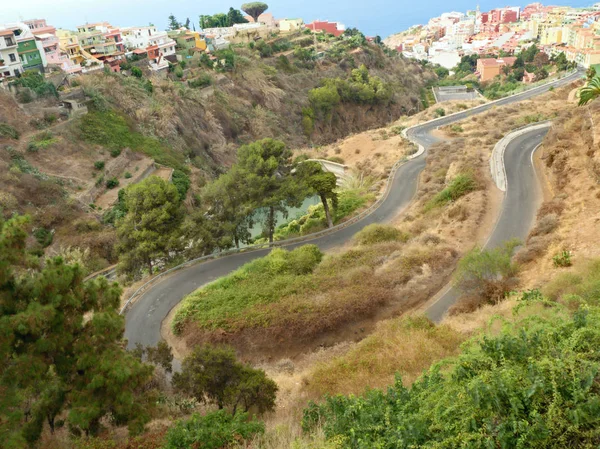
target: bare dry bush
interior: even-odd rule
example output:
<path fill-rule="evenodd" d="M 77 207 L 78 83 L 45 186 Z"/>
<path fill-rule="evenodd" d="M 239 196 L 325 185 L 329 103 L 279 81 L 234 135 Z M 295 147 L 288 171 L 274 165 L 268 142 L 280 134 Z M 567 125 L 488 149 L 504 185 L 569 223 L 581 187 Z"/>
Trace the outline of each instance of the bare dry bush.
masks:
<path fill-rule="evenodd" d="M 550 233 L 555 230 L 558 226 L 558 217 L 556 213 L 551 213 L 546 215 L 539 219 L 536 225 L 530 234 L 530 237 L 533 237 L 542 235 L 546 235 Z"/>
<path fill-rule="evenodd" d="M 441 242 L 441 238 L 437 235 L 429 233 L 427 233 L 421 237 L 421 242 L 426 245 L 437 245 Z"/>
<path fill-rule="evenodd" d="M 555 198 L 549 201 L 545 201 L 540 207 L 537 214 L 537 218 L 539 219 L 547 215 L 552 214 L 559 216 L 561 215 L 565 208 L 564 202 L 559 198 Z"/>
<path fill-rule="evenodd" d="M 537 259 L 541 257 L 546 254 L 548 247 L 550 243 L 550 239 L 546 236 L 534 236 L 527 239 L 527 244 L 520 249 L 515 256 L 515 261 L 519 264 L 525 264 Z"/>
<path fill-rule="evenodd" d="M 448 210 L 447 214 L 448 218 L 462 222 L 466 220 L 469 216 L 469 211 L 466 205 L 462 204 L 456 204 Z"/>

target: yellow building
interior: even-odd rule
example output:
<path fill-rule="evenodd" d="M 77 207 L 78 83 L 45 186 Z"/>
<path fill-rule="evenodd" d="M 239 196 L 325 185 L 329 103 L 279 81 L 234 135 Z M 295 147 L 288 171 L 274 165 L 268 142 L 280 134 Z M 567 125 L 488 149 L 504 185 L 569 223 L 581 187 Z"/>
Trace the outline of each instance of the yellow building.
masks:
<path fill-rule="evenodd" d="M 540 37 L 540 45 L 548 45 L 559 44 L 563 43 L 563 27 L 553 27 L 551 28 L 546 28 L 542 33 Z"/>
<path fill-rule="evenodd" d="M 203 51 L 206 50 L 207 46 L 206 41 L 200 36 L 199 32 L 193 31 L 188 31 L 187 35 L 188 34 L 194 36 L 195 48 Z"/>
<path fill-rule="evenodd" d="M 279 25 L 280 31 L 285 32 L 289 32 L 298 30 L 303 28 L 304 27 L 304 23 L 302 19 L 282 19 L 279 21 Z"/>

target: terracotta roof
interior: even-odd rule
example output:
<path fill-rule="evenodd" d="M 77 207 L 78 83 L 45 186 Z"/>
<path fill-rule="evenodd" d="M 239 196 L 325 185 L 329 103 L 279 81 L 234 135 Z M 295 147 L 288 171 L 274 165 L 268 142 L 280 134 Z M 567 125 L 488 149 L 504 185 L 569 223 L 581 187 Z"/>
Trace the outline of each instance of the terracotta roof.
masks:
<path fill-rule="evenodd" d="M 477 62 L 484 66 L 494 66 L 499 64 L 495 58 L 491 58 L 483 59 L 484 58 L 480 59 Z"/>
<path fill-rule="evenodd" d="M 9 30 L 0 30 L 0 36 L 14 36 L 14 35 L 13 31 Z"/>
<path fill-rule="evenodd" d="M 146 50 L 140 49 L 137 49 L 133 50 L 133 53 L 136 54 L 146 54 L 147 52 Z"/>

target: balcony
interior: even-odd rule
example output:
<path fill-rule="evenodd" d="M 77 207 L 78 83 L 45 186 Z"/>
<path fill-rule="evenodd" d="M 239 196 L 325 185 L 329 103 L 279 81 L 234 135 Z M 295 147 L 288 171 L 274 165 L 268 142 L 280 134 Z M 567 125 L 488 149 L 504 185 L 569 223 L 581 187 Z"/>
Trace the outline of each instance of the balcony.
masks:
<path fill-rule="evenodd" d="M 53 36 L 53 37 L 44 38 L 40 41 L 42 41 L 42 45 L 44 48 L 48 48 L 53 46 L 57 46 L 59 44 L 59 40 L 58 38 Z"/>

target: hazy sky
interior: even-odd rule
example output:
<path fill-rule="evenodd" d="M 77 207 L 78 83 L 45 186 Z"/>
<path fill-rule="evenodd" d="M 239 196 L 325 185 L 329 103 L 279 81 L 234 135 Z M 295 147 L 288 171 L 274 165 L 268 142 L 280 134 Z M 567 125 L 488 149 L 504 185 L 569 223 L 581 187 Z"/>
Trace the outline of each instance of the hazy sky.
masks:
<path fill-rule="evenodd" d="M 72 28 L 87 22 L 108 21 L 116 26 L 146 25 L 151 22 L 160 28 L 166 28 L 168 15 L 172 12 L 181 21 L 188 17 L 192 22 L 197 24 L 199 15 L 226 11 L 230 6 L 239 7 L 244 0 L 237 3 L 230 0 L 212 0 L 200 1 L 176 0 L 2 0 L 3 5 L 0 9 L 0 23 L 32 18 L 46 18 L 49 23 L 59 28 Z M 317 19 L 343 22 L 348 27 L 357 27 L 369 36 L 379 34 L 383 37 L 405 29 L 414 24 L 425 23 L 429 18 L 450 10 L 463 11 L 476 8 L 477 0 L 470 1 L 465 0 L 315 0 L 266 0 L 270 6 L 269 11 L 279 18 L 288 18 L 301 17 L 307 22 Z M 487 10 L 510 3 L 511 6 L 522 6 L 530 2 L 509 2 L 509 0 L 480 0 L 481 10 Z M 556 0 L 552 4 L 579 6 L 589 5 L 595 1 L 567 0 Z"/>

